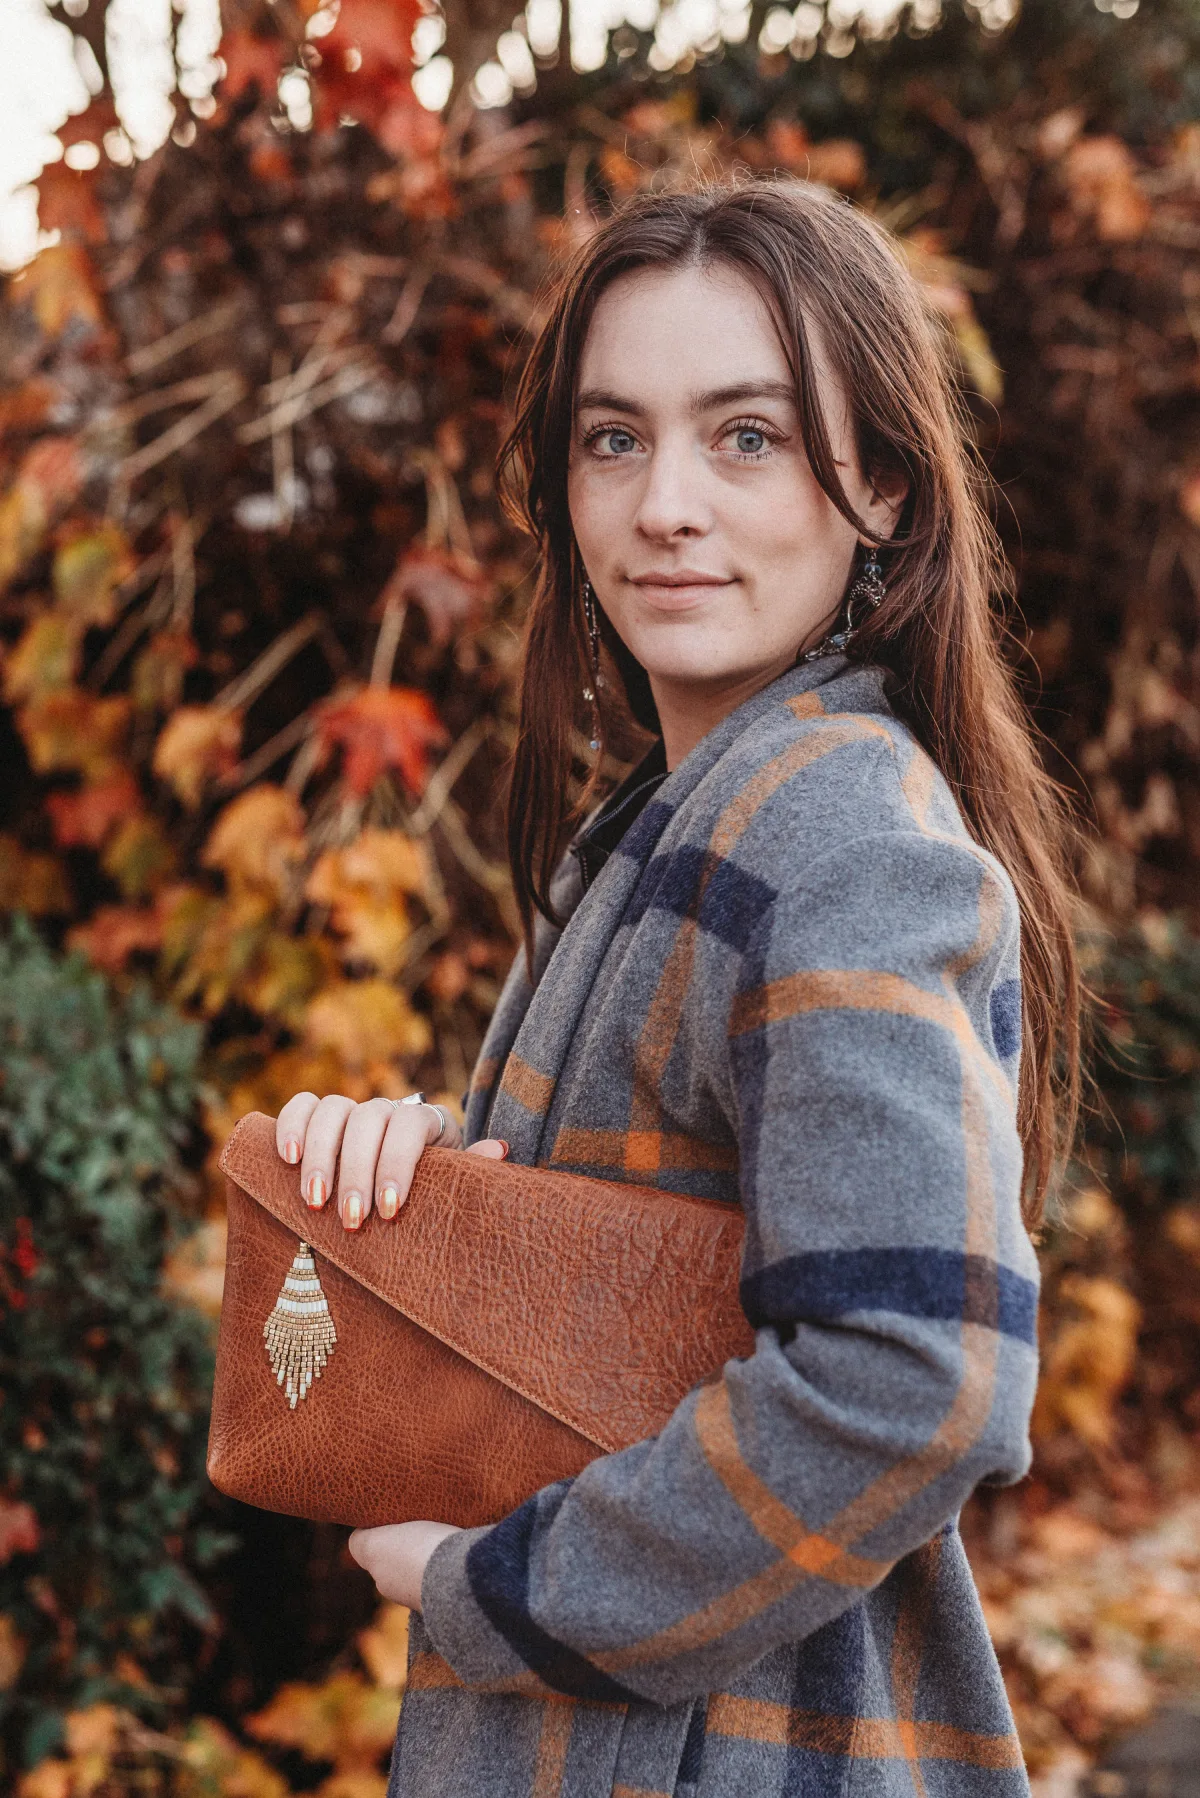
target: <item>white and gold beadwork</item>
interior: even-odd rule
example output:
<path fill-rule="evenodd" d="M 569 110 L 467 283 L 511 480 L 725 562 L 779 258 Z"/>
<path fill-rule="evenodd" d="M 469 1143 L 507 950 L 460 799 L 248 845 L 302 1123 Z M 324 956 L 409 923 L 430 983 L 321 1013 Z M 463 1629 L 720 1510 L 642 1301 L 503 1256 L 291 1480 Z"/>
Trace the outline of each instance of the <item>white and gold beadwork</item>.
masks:
<path fill-rule="evenodd" d="M 338 1338 L 308 1244 L 301 1240 L 276 1305 L 265 1323 L 263 1334 L 271 1367 L 292 1408 L 303 1399 L 329 1359 Z"/>

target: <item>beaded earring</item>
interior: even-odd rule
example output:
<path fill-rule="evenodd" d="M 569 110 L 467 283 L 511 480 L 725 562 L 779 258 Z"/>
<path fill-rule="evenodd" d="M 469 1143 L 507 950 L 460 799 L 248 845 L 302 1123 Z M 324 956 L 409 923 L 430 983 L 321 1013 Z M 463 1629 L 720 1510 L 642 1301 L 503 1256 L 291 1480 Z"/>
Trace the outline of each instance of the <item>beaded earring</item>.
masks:
<path fill-rule="evenodd" d="M 590 684 L 584 684 L 583 699 L 591 707 L 592 721 L 592 731 L 588 748 L 593 752 L 599 751 L 601 744 L 601 723 L 598 696 L 599 691 L 604 685 L 604 678 L 600 664 L 600 636 L 597 617 L 594 591 L 589 580 L 585 578 L 583 585 L 583 598 L 585 625 L 588 643 L 591 677 Z"/>
<path fill-rule="evenodd" d="M 867 546 L 864 562 L 846 597 L 843 626 L 828 635 L 816 646 L 802 655 L 798 660 L 807 662 L 843 652 L 857 634 L 864 617 L 877 610 L 885 597 L 886 590 L 878 557 L 878 546 Z"/>

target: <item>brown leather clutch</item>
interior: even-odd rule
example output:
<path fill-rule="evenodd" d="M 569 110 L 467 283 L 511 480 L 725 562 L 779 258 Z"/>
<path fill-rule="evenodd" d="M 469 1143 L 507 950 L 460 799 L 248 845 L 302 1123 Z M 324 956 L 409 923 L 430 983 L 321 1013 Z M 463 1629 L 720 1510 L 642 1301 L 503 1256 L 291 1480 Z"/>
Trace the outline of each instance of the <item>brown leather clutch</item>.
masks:
<path fill-rule="evenodd" d="M 426 1517 L 465 1526 L 496 1521 L 541 1487 L 659 1431 L 686 1392 L 754 1344 L 737 1296 L 743 1218 L 733 1206 L 435 1149 L 422 1155 L 406 1207 L 391 1224 L 372 1215 L 360 1233 L 345 1232 L 333 1206 L 311 1212 L 301 1198 L 299 1172 L 278 1157 L 273 1119 L 253 1113 L 239 1123 L 220 1160 L 227 1178 L 229 1241 L 208 1456 L 208 1473 L 219 1490 L 265 1509 L 361 1527 Z"/>

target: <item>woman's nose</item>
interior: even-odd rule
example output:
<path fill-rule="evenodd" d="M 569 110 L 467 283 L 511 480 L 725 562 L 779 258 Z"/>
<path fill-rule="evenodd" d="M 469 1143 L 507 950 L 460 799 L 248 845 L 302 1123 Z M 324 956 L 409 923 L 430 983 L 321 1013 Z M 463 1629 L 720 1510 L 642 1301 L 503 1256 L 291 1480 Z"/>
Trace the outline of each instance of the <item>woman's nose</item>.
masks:
<path fill-rule="evenodd" d="M 687 449 L 659 445 L 649 458 L 635 522 L 638 530 L 649 538 L 663 540 L 678 536 L 703 536 L 711 527 L 711 510 L 705 490 L 704 469 Z"/>

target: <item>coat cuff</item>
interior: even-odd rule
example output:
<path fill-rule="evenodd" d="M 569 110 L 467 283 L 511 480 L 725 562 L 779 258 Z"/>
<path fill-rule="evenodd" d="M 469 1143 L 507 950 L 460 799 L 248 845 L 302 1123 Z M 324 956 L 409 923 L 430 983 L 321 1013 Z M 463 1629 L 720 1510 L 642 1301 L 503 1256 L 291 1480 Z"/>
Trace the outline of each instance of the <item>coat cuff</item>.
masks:
<path fill-rule="evenodd" d="M 482 1686 L 512 1678 L 525 1670 L 503 1637 L 495 1631 L 473 1597 L 466 1562 L 473 1545 L 489 1533 L 490 1525 L 458 1532 L 440 1542 L 429 1557 L 422 1580 L 421 1599 L 424 1627 L 436 1652 L 466 1686 Z"/>

